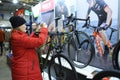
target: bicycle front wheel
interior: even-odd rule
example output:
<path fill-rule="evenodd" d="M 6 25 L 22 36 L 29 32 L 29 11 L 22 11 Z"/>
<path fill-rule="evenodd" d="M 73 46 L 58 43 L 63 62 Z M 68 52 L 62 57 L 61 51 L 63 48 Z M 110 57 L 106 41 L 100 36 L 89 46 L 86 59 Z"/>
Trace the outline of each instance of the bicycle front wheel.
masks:
<path fill-rule="evenodd" d="M 120 72 L 112 71 L 102 71 L 100 72 L 94 76 L 92 80 L 120 80 Z"/>
<path fill-rule="evenodd" d="M 118 70 L 120 70 L 120 40 L 115 47 L 113 51 L 112 59 L 113 67 Z"/>
<path fill-rule="evenodd" d="M 51 61 L 48 67 L 48 72 L 49 80 L 78 80 L 77 74 L 75 68 L 74 67 L 68 58 L 63 55 L 59 54 L 58 54 L 54 56 Z"/>
<path fill-rule="evenodd" d="M 89 36 L 85 33 L 81 31 L 80 31 L 76 34 L 78 35 L 78 39 L 77 36 L 72 40 L 71 41 L 68 45 L 68 55 L 69 57 L 72 61 L 76 67 L 83 68 L 89 65 L 95 53 L 95 49 L 94 46 L 91 41 Z"/>

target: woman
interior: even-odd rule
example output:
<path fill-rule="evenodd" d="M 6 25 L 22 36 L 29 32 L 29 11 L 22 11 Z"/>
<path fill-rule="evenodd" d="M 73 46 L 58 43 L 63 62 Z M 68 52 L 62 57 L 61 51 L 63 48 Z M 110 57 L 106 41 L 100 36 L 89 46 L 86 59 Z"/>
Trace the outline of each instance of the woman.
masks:
<path fill-rule="evenodd" d="M 40 32 L 38 36 L 34 35 L 32 36 L 28 36 L 26 33 L 26 26 L 25 24 L 26 22 L 22 17 L 18 16 L 14 16 L 10 18 L 10 22 L 13 28 L 13 30 L 11 34 L 11 46 L 13 57 L 12 55 L 11 62 L 12 76 L 12 80 L 42 80 L 42 76 L 41 73 L 38 59 L 36 51 L 36 48 L 44 44 L 46 40 L 48 31 L 47 26 L 46 24 L 42 25 L 44 24 L 41 25 Z M 38 28 L 37 30 L 39 30 Z"/>

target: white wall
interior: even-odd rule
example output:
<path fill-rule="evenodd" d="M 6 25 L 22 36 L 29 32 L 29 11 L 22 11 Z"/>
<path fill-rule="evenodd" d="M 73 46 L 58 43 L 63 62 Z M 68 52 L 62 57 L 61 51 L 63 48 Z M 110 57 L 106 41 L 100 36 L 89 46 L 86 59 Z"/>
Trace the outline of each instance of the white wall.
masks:
<path fill-rule="evenodd" d="M 119 36 L 119 40 L 120 38 L 120 0 L 118 0 L 118 24 Z"/>

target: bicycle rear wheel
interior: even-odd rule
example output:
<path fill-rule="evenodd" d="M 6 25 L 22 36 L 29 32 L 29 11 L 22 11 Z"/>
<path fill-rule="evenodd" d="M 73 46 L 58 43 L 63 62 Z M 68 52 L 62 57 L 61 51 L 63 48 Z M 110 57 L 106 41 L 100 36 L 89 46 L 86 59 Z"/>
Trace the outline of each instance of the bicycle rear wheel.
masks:
<path fill-rule="evenodd" d="M 95 49 L 91 41 L 89 36 L 85 33 L 81 31 L 78 32 L 78 39 L 77 41 L 77 38 L 74 39 L 76 40 L 71 40 L 71 41 L 68 45 L 68 55 L 69 57 L 72 61 L 76 67 L 83 68 L 89 65 L 95 53 Z M 80 40 L 79 41 L 78 43 L 78 40 Z M 80 45 L 79 43 L 80 42 Z M 76 44 L 78 45 L 75 45 Z"/>
<path fill-rule="evenodd" d="M 75 69 L 73 65 L 68 58 L 63 55 L 59 54 L 58 54 L 54 56 L 51 61 L 48 67 L 48 72 L 49 80 L 78 80 L 77 74 Z"/>
<path fill-rule="evenodd" d="M 118 70 L 120 70 L 120 40 L 115 47 L 113 51 L 112 59 L 113 67 Z"/>
<path fill-rule="evenodd" d="M 102 71 L 100 72 L 94 76 L 92 80 L 120 80 L 120 72 L 112 71 Z"/>

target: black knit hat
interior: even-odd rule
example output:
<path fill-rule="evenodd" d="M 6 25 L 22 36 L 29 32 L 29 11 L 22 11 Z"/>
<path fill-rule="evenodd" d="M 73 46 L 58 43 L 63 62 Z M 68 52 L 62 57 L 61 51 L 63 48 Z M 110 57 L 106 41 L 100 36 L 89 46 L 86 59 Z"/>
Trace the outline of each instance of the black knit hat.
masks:
<path fill-rule="evenodd" d="M 25 19 L 19 16 L 12 16 L 9 20 L 13 28 L 16 28 L 26 23 Z"/>

